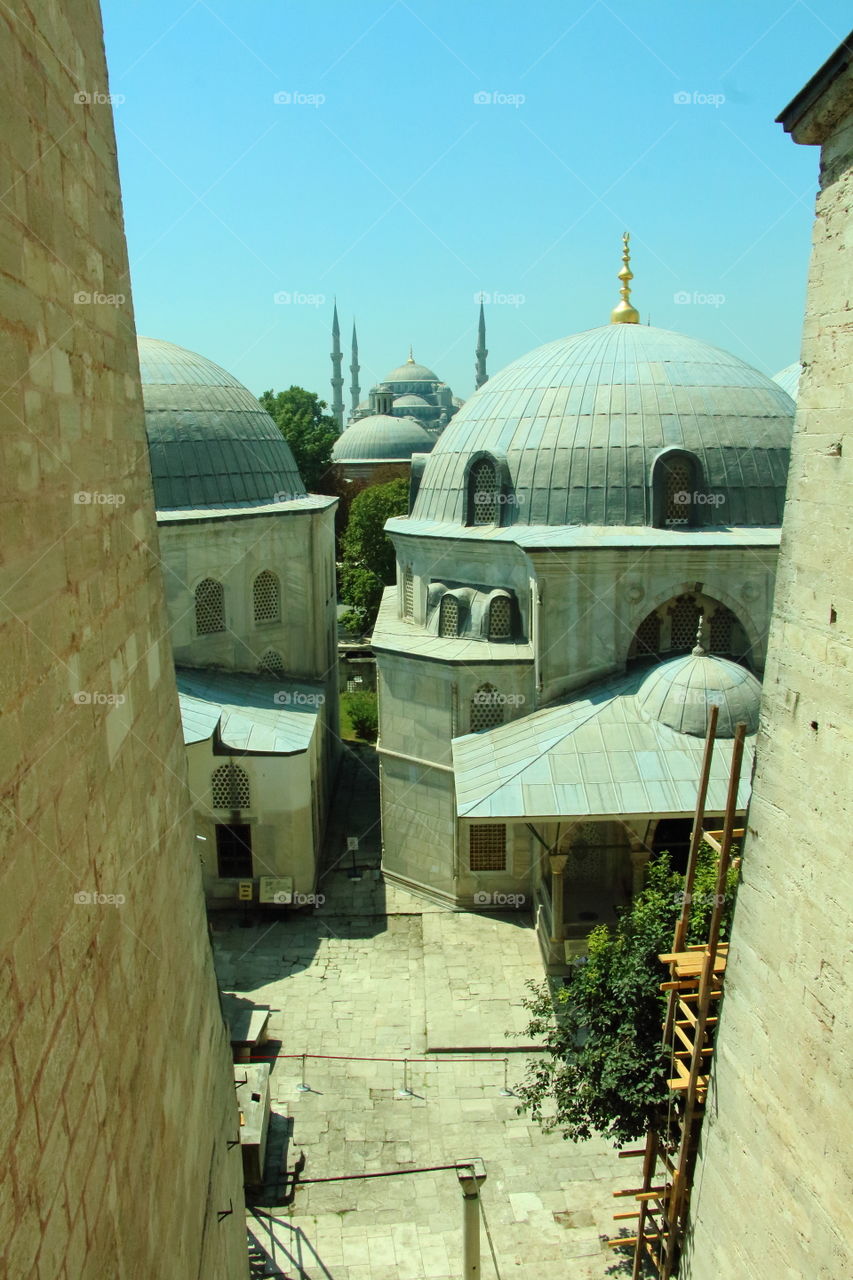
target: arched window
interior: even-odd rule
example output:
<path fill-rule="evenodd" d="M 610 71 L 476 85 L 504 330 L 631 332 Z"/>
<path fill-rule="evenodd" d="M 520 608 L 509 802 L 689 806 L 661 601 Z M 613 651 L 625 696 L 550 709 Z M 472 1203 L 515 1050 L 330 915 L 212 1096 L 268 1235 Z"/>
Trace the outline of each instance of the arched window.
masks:
<path fill-rule="evenodd" d="M 258 669 L 259 672 L 279 676 L 284 675 L 284 663 L 281 654 L 275 650 L 269 649 L 262 656 L 259 662 Z"/>
<path fill-rule="evenodd" d="M 675 652 L 681 652 L 690 650 L 695 646 L 701 610 L 696 598 L 692 595 L 686 594 L 677 598 L 670 611 L 671 617 L 671 637 L 669 649 Z"/>
<path fill-rule="evenodd" d="M 209 577 L 198 584 L 195 591 L 195 613 L 197 634 L 201 635 L 225 631 L 224 590 L 222 583 Z"/>
<path fill-rule="evenodd" d="M 458 600 L 452 594 L 446 594 L 441 598 L 439 618 L 439 635 L 446 638 L 457 637 L 459 633 L 459 607 Z"/>
<path fill-rule="evenodd" d="M 250 807 L 250 790 L 248 774 L 241 768 L 231 762 L 221 766 L 214 771 L 211 778 L 212 806 L 217 809 L 245 809 Z"/>
<path fill-rule="evenodd" d="M 674 452 L 661 457 L 656 461 L 653 476 L 653 500 L 654 522 L 658 527 L 671 528 L 688 527 L 697 523 L 697 505 L 695 498 L 699 485 L 700 472 L 697 459 L 689 453 Z"/>
<path fill-rule="evenodd" d="M 469 866 L 471 871 L 506 871 L 506 827 L 502 824 L 473 824 L 469 830 Z"/>
<path fill-rule="evenodd" d="M 470 470 L 468 480 L 468 523 L 477 526 L 499 524 L 499 487 L 497 471 L 493 462 L 483 457 L 473 464 Z"/>
<path fill-rule="evenodd" d="M 492 599 L 489 606 L 488 631 L 488 639 L 493 640 L 509 639 L 511 635 L 512 614 L 510 597 L 506 596 L 497 596 Z"/>
<path fill-rule="evenodd" d="M 478 688 L 471 699 L 470 716 L 470 732 L 477 732 L 495 727 L 504 723 L 504 700 L 493 685 L 486 683 Z"/>
<path fill-rule="evenodd" d="M 257 623 L 280 620 L 280 587 L 279 580 L 276 574 L 268 570 L 264 570 L 254 579 L 253 588 L 254 620 Z"/>
<path fill-rule="evenodd" d="M 412 567 L 408 565 L 404 568 L 403 579 L 403 615 L 407 618 L 413 618 L 414 612 L 414 580 Z"/>

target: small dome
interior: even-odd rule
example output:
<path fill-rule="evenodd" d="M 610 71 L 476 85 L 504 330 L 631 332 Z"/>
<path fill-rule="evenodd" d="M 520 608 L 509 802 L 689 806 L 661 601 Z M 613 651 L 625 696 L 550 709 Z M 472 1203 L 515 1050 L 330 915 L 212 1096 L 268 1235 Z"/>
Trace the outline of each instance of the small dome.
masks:
<path fill-rule="evenodd" d="M 428 401 L 416 394 L 405 394 L 394 398 L 393 405 L 394 408 L 410 407 L 425 407 L 432 408 Z"/>
<path fill-rule="evenodd" d="M 359 420 L 345 430 L 333 446 L 332 457 L 333 462 L 347 462 L 408 461 L 413 453 L 426 453 L 433 447 L 433 440 L 412 418 L 387 415 L 372 415 Z"/>
<path fill-rule="evenodd" d="M 799 383 L 802 371 L 802 366 L 798 360 L 786 367 L 775 375 L 773 379 L 796 403 Z"/>
<path fill-rule="evenodd" d="M 389 383 L 433 382 L 440 383 L 440 379 L 432 370 L 410 359 L 403 365 L 393 370 L 382 380 L 382 384 Z"/>
<path fill-rule="evenodd" d="M 194 508 L 250 507 L 303 497 L 307 494 L 288 444 L 270 416 L 263 409 L 255 396 L 233 376 L 207 358 L 166 341 L 139 337 L 138 346 L 146 426 L 156 508 L 161 511 Z"/>
<path fill-rule="evenodd" d="M 733 738 L 737 722 L 746 722 L 747 734 L 754 734 L 758 727 L 761 686 L 755 676 L 738 664 L 723 658 L 707 654 L 698 648 L 691 653 L 656 665 L 646 676 L 635 695 L 638 708 L 646 718 L 655 720 L 678 732 L 700 737 L 706 735 L 710 706 L 718 705 L 717 738 Z"/>

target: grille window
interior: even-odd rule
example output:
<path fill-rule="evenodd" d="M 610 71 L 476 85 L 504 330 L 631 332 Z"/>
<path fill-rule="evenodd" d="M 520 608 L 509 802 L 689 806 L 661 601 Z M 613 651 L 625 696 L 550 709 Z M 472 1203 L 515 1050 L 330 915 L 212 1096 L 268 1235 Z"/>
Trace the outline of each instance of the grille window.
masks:
<path fill-rule="evenodd" d="M 472 466 L 469 476 L 469 523 L 475 525 L 489 525 L 498 524 L 499 499 L 499 490 L 497 473 L 494 464 L 486 459 L 481 459 Z"/>
<path fill-rule="evenodd" d="M 699 625 L 700 611 L 698 604 L 693 596 L 686 595 L 678 598 L 671 611 L 671 636 L 670 649 L 674 651 L 683 651 L 692 649 L 696 643 L 697 630 Z"/>
<path fill-rule="evenodd" d="M 457 600 L 454 596 L 447 594 L 441 599 L 439 621 L 439 635 L 443 637 L 457 637 L 459 630 L 459 605 Z"/>
<path fill-rule="evenodd" d="M 503 699 L 494 686 L 490 684 L 485 684 L 479 687 L 471 699 L 470 718 L 470 732 L 476 732 L 493 728 L 503 723 L 504 719 L 503 708 Z"/>
<path fill-rule="evenodd" d="M 277 575 L 270 571 L 264 570 L 255 578 L 253 586 L 254 619 L 256 623 L 280 620 L 280 604 L 279 581 Z"/>
<path fill-rule="evenodd" d="M 470 827 L 469 836 L 469 866 L 471 871 L 506 871 L 506 826 L 499 824 L 475 824 Z"/>
<path fill-rule="evenodd" d="M 511 602 L 508 596 L 498 596 L 491 601 L 489 609 L 489 624 L 488 631 L 489 639 L 499 640 L 509 638 L 511 634 Z"/>
<path fill-rule="evenodd" d="M 217 768 L 213 773 L 211 779 L 212 803 L 214 809 L 245 809 L 250 807 L 250 789 L 248 776 L 243 769 L 231 762 Z"/>
<path fill-rule="evenodd" d="M 673 459 L 665 464 L 663 483 L 663 525 L 682 525 L 692 523 L 691 517 L 692 509 L 693 469 L 687 459 Z"/>
<path fill-rule="evenodd" d="M 661 634 L 661 620 L 658 612 L 653 612 L 644 619 L 637 629 L 635 636 L 634 655 L 638 658 L 655 656 L 660 652 Z"/>
<path fill-rule="evenodd" d="M 733 629 L 737 621 L 734 614 L 725 606 L 720 605 L 710 618 L 709 631 L 709 650 L 714 653 L 727 654 L 734 652 L 734 638 Z"/>
<path fill-rule="evenodd" d="M 404 571 L 403 582 L 403 601 L 404 617 L 412 618 L 414 613 L 414 580 L 411 566 L 407 566 Z"/>
<path fill-rule="evenodd" d="M 265 652 L 261 658 L 258 667 L 259 672 L 275 675 L 284 675 L 284 664 L 281 654 L 274 650 L 270 649 Z"/>
<path fill-rule="evenodd" d="M 197 635 L 221 632 L 225 630 L 224 597 L 224 589 L 222 583 L 208 577 L 199 583 L 195 591 L 195 612 Z"/>

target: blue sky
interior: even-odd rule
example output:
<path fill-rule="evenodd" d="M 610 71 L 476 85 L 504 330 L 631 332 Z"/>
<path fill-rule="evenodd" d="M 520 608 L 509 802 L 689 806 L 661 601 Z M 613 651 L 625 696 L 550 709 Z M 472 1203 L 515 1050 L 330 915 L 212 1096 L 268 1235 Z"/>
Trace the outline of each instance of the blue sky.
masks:
<path fill-rule="evenodd" d="M 796 146 L 773 119 L 847 33 L 849 6 L 839 0 L 691 0 L 533 0 L 324 0 L 102 0 L 116 129 L 138 330 L 200 352 L 228 368 L 256 393 L 297 383 L 329 397 L 331 312 L 336 294 L 345 341 L 357 316 L 363 391 L 413 351 L 465 398 L 472 393 L 478 292 L 485 291 L 491 373 L 539 344 L 606 322 L 617 299 L 622 230 L 632 233 L 635 302 L 644 321 L 706 339 L 772 374 L 798 356 L 818 166 L 817 149 Z"/>

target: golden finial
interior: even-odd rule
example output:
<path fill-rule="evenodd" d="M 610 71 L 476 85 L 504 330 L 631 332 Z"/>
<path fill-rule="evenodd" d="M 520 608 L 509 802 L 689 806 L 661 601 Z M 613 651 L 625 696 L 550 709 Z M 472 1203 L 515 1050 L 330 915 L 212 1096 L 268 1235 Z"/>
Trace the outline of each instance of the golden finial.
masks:
<path fill-rule="evenodd" d="M 407 363 L 415 363 L 413 355 L 413 347 L 411 343 L 410 346 L 409 355 Z"/>
<path fill-rule="evenodd" d="M 629 246 L 630 236 L 627 231 L 623 235 L 622 267 L 618 274 L 618 278 L 623 282 L 620 290 L 621 302 L 611 311 L 611 323 L 622 323 L 639 324 L 640 320 L 639 312 L 630 304 L 630 282 L 633 278 L 633 274 L 630 269 L 630 251 Z"/>

